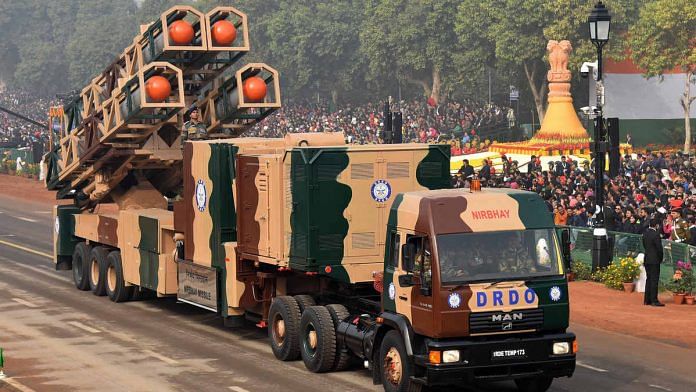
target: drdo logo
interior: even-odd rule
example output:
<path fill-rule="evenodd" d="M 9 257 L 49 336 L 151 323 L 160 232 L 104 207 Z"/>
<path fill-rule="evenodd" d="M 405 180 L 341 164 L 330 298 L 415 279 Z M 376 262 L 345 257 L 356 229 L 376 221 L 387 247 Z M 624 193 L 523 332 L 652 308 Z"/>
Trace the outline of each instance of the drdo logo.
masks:
<path fill-rule="evenodd" d="M 461 296 L 457 293 L 451 293 L 448 298 L 448 303 L 450 307 L 450 308 L 455 309 L 459 308 L 461 304 Z"/>
<path fill-rule="evenodd" d="M 395 299 L 395 287 L 394 283 L 390 283 L 388 289 L 388 294 L 390 299 L 393 300 Z"/>
<path fill-rule="evenodd" d="M 199 211 L 202 212 L 205 210 L 207 201 L 207 193 L 204 181 L 202 180 L 198 180 L 196 187 L 195 197 L 197 206 Z"/>
<path fill-rule="evenodd" d="M 391 194 L 391 186 L 387 181 L 383 180 L 376 180 L 371 187 L 371 195 L 374 200 L 381 203 L 386 202 L 390 198 Z"/>
<path fill-rule="evenodd" d="M 549 293 L 550 299 L 555 302 L 559 301 L 562 295 L 561 290 L 558 286 L 554 286 L 550 289 Z"/>

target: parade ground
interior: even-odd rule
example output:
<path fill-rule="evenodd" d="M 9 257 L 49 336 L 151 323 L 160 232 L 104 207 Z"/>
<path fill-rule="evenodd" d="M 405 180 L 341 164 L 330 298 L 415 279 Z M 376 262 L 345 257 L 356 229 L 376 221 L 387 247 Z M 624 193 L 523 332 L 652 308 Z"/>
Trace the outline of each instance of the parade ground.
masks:
<path fill-rule="evenodd" d="M 41 188 L 40 182 L 15 177 L 0 176 L 0 291 L 0 345 L 4 349 L 6 380 L 0 382 L 0 391 L 49 391 L 100 390 L 104 391 L 227 390 L 238 392 L 288 390 L 319 391 L 378 391 L 380 387 L 372 386 L 369 372 L 362 370 L 317 374 L 307 373 L 301 361 L 291 362 L 276 361 L 267 343 L 267 330 L 257 328 L 251 323 L 242 329 L 229 329 L 212 313 L 179 303 L 174 299 L 155 299 L 118 304 L 75 290 L 70 271 L 54 272 L 51 260 L 51 195 Z M 665 308 L 642 307 L 640 293 L 625 294 L 594 283 L 572 282 L 571 330 L 578 335 L 579 347 L 577 367 L 574 377 L 557 379 L 550 391 L 690 391 L 696 389 L 693 373 L 693 356 L 696 340 L 687 332 L 696 322 L 696 308 L 668 304 Z M 462 391 L 515 391 L 515 385 L 511 382 L 459 388 Z"/>

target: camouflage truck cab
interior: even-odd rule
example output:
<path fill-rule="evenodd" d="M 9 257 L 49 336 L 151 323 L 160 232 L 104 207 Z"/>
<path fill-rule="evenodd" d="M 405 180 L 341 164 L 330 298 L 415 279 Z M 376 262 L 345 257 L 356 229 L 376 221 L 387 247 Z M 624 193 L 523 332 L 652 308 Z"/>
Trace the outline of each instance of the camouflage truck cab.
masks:
<path fill-rule="evenodd" d="M 569 322 L 569 300 L 562 255 L 553 220 L 540 196 L 532 193 L 505 189 L 487 189 L 483 191 L 451 190 L 399 194 L 391 209 L 387 228 L 388 254 L 385 262 L 384 289 L 382 296 L 383 310 L 400 316 L 412 336 L 414 362 L 422 366 L 417 377 L 431 385 L 450 382 L 452 377 L 465 379 L 480 378 L 493 379 L 518 378 L 523 385 L 529 373 L 540 372 L 543 384 L 555 377 L 572 375 L 575 366 L 574 335 L 566 332 Z M 560 352 L 554 346 L 557 342 L 568 350 Z"/>

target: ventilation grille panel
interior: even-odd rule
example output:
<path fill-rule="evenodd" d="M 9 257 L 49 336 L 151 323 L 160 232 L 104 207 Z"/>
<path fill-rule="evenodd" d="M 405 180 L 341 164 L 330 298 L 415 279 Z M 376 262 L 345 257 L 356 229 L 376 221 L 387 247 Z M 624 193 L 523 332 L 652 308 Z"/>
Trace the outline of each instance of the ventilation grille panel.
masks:
<path fill-rule="evenodd" d="M 387 178 L 391 179 L 402 178 L 409 178 L 409 162 L 387 162 Z"/>
<path fill-rule="evenodd" d="M 375 232 L 364 232 L 362 233 L 356 233 L 352 234 L 352 244 L 353 248 L 360 249 L 375 249 Z"/>
<path fill-rule="evenodd" d="M 374 179 L 374 165 L 371 163 L 362 163 L 358 164 L 351 164 L 351 179 Z"/>

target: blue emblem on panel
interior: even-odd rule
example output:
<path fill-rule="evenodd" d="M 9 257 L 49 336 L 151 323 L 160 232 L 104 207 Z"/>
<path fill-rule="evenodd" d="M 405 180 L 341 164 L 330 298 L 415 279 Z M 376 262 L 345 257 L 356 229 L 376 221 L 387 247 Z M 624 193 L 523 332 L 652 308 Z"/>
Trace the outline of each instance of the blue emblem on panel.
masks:
<path fill-rule="evenodd" d="M 381 203 L 386 202 L 390 198 L 391 194 L 391 186 L 387 181 L 383 180 L 376 180 L 371 187 L 371 195 L 374 200 Z"/>
<path fill-rule="evenodd" d="M 195 196 L 197 207 L 200 212 L 204 212 L 206 207 L 207 201 L 207 192 L 205 184 L 203 180 L 198 180 L 195 191 Z"/>
<path fill-rule="evenodd" d="M 562 294 L 561 290 L 558 286 L 554 286 L 550 289 L 549 293 L 550 299 L 555 302 L 559 301 L 561 298 Z"/>
<path fill-rule="evenodd" d="M 448 304 L 450 308 L 455 309 L 459 308 L 461 305 L 462 300 L 460 295 L 457 293 L 451 293 L 448 298 Z"/>

